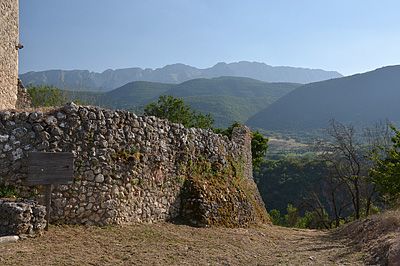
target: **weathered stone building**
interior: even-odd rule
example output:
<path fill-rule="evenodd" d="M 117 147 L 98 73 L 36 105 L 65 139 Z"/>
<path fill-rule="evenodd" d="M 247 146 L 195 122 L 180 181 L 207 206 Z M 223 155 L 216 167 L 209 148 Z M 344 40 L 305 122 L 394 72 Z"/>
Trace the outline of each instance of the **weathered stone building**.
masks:
<path fill-rule="evenodd" d="M 19 29 L 19 5 L 18 0 L 1 0 L 0 5 L 0 110 L 16 108 L 24 108 L 29 107 L 30 102 L 25 89 L 18 81 L 18 63 Z"/>

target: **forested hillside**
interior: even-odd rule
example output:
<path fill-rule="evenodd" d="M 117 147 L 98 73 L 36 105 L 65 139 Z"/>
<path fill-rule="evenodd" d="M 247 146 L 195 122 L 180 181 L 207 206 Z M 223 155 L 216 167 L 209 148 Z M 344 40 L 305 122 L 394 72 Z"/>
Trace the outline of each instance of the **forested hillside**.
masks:
<path fill-rule="evenodd" d="M 246 124 L 252 127 L 270 130 L 310 130 L 325 127 L 330 117 L 345 123 L 350 122 L 360 126 L 367 125 L 386 118 L 395 123 L 399 121 L 400 106 L 399 102 L 400 96 L 400 66 L 389 66 L 366 73 L 308 84 L 302 86 L 284 96 L 249 119 Z"/>
<path fill-rule="evenodd" d="M 172 84 L 148 82 L 133 82 L 106 93 L 102 97 L 109 108 L 132 110 L 139 113 L 143 111 L 145 104 L 157 100 L 160 95 L 170 95 L 181 98 L 194 109 L 199 111 L 204 114 L 211 113 L 215 121 L 214 127 L 219 128 L 226 128 L 236 121 L 240 123 L 245 123 L 248 118 L 289 92 L 301 85 L 297 83 L 269 83 L 248 78 L 228 77 L 221 77 L 209 79 L 196 79 L 184 82 L 176 85 Z"/>
<path fill-rule="evenodd" d="M 165 94 L 166 91 L 175 86 L 176 85 L 171 84 L 151 82 L 138 81 L 130 83 L 111 91 L 104 94 L 103 98 L 108 99 L 110 108 L 123 109 L 131 109 L 135 106 L 140 106 L 148 103 L 156 98 L 160 95 Z"/>
<path fill-rule="evenodd" d="M 263 162 L 260 166 L 254 170 L 254 178 L 260 192 L 266 205 L 267 211 L 275 209 L 279 210 L 282 214 L 286 214 L 287 205 L 290 204 L 298 207 L 309 197 L 310 187 L 325 175 L 327 171 L 327 166 L 325 162 L 315 160 L 307 158 L 300 159 L 290 158 L 277 161 L 269 160 Z"/>

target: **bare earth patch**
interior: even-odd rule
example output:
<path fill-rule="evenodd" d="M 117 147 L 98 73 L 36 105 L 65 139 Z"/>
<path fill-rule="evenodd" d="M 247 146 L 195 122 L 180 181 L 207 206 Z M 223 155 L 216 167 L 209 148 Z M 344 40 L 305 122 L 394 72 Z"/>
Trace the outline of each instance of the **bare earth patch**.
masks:
<path fill-rule="evenodd" d="M 349 247 L 350 240 L 325 231 L 293 229 L 267 225 L 245 229 L 209 228 L 198 228 L 168 223 L 159 223 L 155 224 L 146 224 L 113 226 L 100 228 L 92 226 L 51 226 L 50 231 L 40 237 L 28 239 L 4 246 L 0 246 L 0 265 L 363 265 L 361 253 L 355 248 Z"/>

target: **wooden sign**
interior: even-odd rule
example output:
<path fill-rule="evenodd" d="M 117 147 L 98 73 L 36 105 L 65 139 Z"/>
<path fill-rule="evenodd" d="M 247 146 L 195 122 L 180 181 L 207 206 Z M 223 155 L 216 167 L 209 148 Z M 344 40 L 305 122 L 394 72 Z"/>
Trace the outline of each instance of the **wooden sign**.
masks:
<path fill-rule="evenodd" d="M 45 229 L 48 232 L 50 214 L 51 196 L 52 184 L 73 184 L 73 153 L 63 152 L 58 153 L 40 152 L 29 152 L 27 161 L 28 167 L 28 174 L 27 185 L 45 185 L 45 199 L 44 199 L 46 207 L 46 219 L 47 223 Z"/>
<path fill-rule="evenodd" d="M 34 185 L 65 184 L 73 184 L 73 153 L 67 152 L 52 153 L 48 152 L 29 152 L 27 164 L 28 164 L 28 174 L 27 185 Z"/>

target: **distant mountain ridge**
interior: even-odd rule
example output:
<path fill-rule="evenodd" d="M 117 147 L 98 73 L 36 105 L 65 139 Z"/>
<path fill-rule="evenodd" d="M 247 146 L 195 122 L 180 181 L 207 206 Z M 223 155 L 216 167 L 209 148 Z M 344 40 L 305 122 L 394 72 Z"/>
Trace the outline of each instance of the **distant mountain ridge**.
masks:
<path fill-rule="evenodd" d="M 269 130 L 308 130 L 321 128 L 327 126 L 329 118 L 334 118 L 339 121 L 345 123 L 351 123 L 357 126 L 363 126 L 372 124 L 387 119 L 396 124 L 400 122 L 400 65 L 385 67 L 361 74 L 303 85 L 297 88 L 280 98 L 272 104 L 250 118 L 245 124 L 255 128 L 259 128 Z"/>
<path fill-rule="evenodd" d="M 223 76 L 244 77 L 251 78 L 266 82 L 280 82 L 301 83 L 303 84 L 335 78 L 342 77 L 341 74 L 335 71 L 326 71 L 318 69 L 287 67 L 280 66 L 276 67 L 270 66 L 264 63 L 242 61 L 228 64 L 223 62 L 218 63 L 212 67 L 204 69 L 200 69 L 190 66 L 182 64 L 174 64 L 165 66 L 154 70 L 149 68 L 143 69 L 137 67 L 113 70 L 109 69 L 101 73 L 91 72 L 87 70 L 52 70 L 36 72 L 32 71 L 19 75 L 24 85 L 32 84 L 36 85 L 45 83 L 68 89 L 83 89 L 96 90 L 100 88 L 104 93 L 134 81 L 142 81 L 177 84 L 193 79 L 202 78 L 211 78 Z"/>

